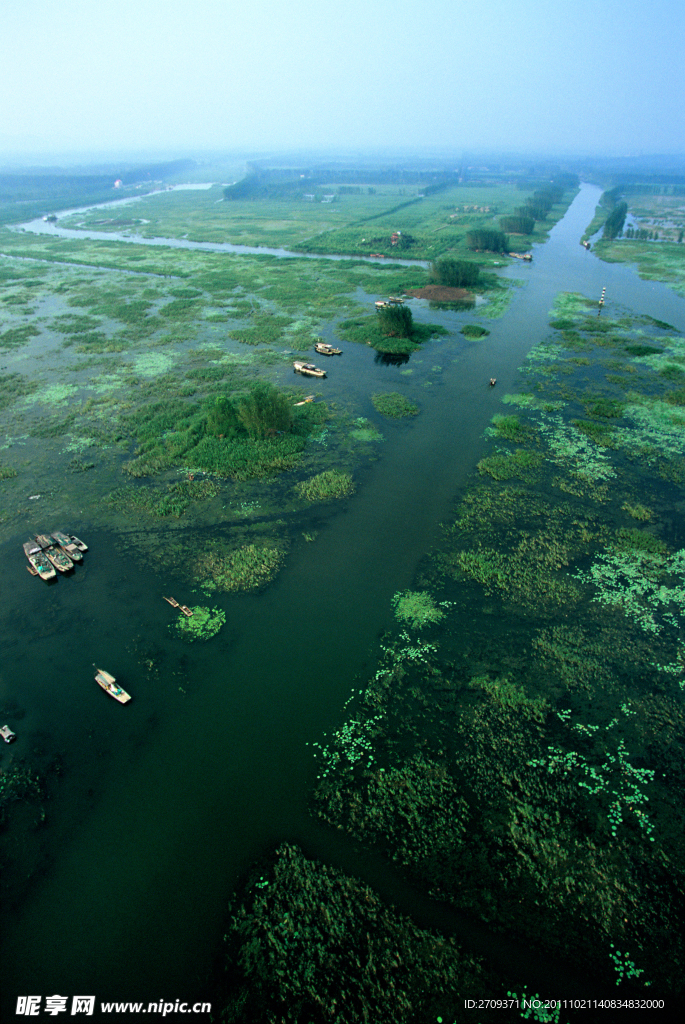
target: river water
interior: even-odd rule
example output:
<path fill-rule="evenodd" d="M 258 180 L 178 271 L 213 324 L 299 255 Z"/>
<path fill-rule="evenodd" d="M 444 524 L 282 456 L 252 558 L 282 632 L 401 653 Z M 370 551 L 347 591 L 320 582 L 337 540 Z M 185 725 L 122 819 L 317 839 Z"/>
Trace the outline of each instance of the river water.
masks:
<path fill-rule="evenodd" d="M 356 679 L 371 673 L 379 636 L 392 624 L 390 600 L 394 592 L 410 586 L 419 561 L 438 536 L 440 523 L 483 452 L 483 432 L 505 392 L 515 389 L 524 355 L 545 333 L 554 295 L 565 290 L 597 296 L 607 287 L 607 313 L 615 301 L 685 329 L 685 302 L 664 286 L 642 281 L 631 267 L 603 264 L 578 244 L 601 192 L 585 185 L 531 265 L 513 265 L 503 273 L 525 281 L 485 342 L 470 345 L 456 332 L 457 314 L 415 311 L 455 331 L 427 346 L 421 356 L 442 366 L 439 386 L 426 390 L 416 421 L 389 426 L 380 458 L 363 472 L 355 497 L 322 525 L 316 542 L 294 548 L 276 582 L 260 594 L 224 598 L 227 625 L 211 643 L 187 647 L 169 633 L 170 610 L 159 596 L 170 591 L 183 600 L 185 581 L 160 577 L 135 561 L 118 539 L 91 528 L 87 561 L 67 587 L 39 588 L 22 569 L 21 537 L 4 546 L 3 560 L 16 584 L 0 593 L 0 683 L 4 700 L 13 699 L 26 712 L 20 730 L 41 753 L 63 752 L 66 767 L 41 828 L 21 824 L 5 841 L 13 861 L 2 928 L 3 1021 L 14 1015 L 17 994 L 91 994 L 112 1000 L 207 1000 L 208 979 L 220 942 L 227 898 L 249 862 L 282 840 L 297 841 L 307 853 L 321 852 L 377 885 L 399 904 L 430 916 L 424 904 L 388 870 L 385 880 L 375 858 L 322 831 L 306 811 L 317 768 L 306 745 L 341 723 L 341 709 Z M 118 675 L 136 699 L 124 709 L 88 684 L 95 660 Z M 375 364 L 367 370 L 388 385 L 400 369 Z M 142 656 L 152 664 L 147 679 L 136 678 Z"/>

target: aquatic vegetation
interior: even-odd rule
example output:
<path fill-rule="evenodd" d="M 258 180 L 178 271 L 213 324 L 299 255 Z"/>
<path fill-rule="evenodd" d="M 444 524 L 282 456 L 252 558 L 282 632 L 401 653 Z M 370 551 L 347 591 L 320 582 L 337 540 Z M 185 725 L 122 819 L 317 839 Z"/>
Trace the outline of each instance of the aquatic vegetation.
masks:
<path fill-rule="evenodd" d="M 598 555 L 589 570 L 577 570 L 573 577 L 585 583 L 592 583 L 598 590 L 593 600 L 605 605 L 618 607 L 644 631 L 658 636 L 666 627 L 679 630 L 685 610 L 685 549 L 681 549 L 669 557 L 632 546 L 625 550 L 607 551 Z M 669 580 L 675 580 L 675 584 L 669 587 L 665 584 Z"/>
<path fill-rule="evenodd" d="M 204 589 L 214 589 L 230 592 L 257 589 L 271 581 L 282 566 L 285 555 L 284 546 L 268 542 L 261 544 L 250 543 L 227 551 L 216 547 L 201 553 L 197 553 L 194 559 L 195 579 L 199 581 Z"/>
<path fill-rule="evenodd" d="M 478 472 L 482 475 L 488 475 L 498 482 L 515 478 L 531 481 L 535 476 L 535 471 L 542 465 L 543 457 L 538 453 L 529 451 L 525 449 L 520 449 L 513 452 L 501 452 L 481 459 L 477 464 Z"/>
<path fill-rule="evenodd" d="M 192 616 L 188 617 L 181 613 L 176 622 L 168 628 L 176 630 L 184 640 L 190 642 L 207 640 L 217 634 L 225 622 L 226 618 L 225 612 L 217 608 L 212 609 L 201 606 L 191 606 Z"/>
<path fill-rule="evenodd" d="M 420 412 L 418 405 L 399 393 L 395 392 L 388 393 L 379 393 L 371 395 L 371 400 L 376 410 L 381 414 L 391 418 L 401 418 L 416 415 Z"/>
<path fill-rule="evenodd" d="M 298 848 L 287 844 L 278 848 L 267 866 L 254 868 L 240 897 L 233 902 L 226 937 L 227 967 L 240 974 L 235 978 L 225 1020 L 245 1019 L 248 1005 L 250 1020 L 275 1019 L 291 1024 L 312 1020 L 335 1020 L 341 1024 L 355 1024 L 362 1019 L 408 1024 L 414 1020 L 435 1020 L 439 1012 L 453 1016 L 461 992 L 483 984 L 480 963 L 463 953 L 454 939 L 418 927 L 408 918 L 387 905 L 368 885 L 338 869 L 306 859 Z"/>
<path fill-rule="evenodd" d="M 344 497 L 352 493 L 355 487 L 351 474 L 334 469 L 330 469 L 298 483 L 295 488 L 298 497 L 310 501 L 320 501 Z"/>
<path fill-rule="evenodd" d="M 364 442 L 371 441 L 380 441 L 384 440 L 383 434 L 374 427 L 366 417 L 357 417 L 354 421 L 354 426 L 349 435 L 356 440 Z"/>
<path fill-rule="evenodd" d="M 489 335 L 490 331 L 480 325 L 472 324 L 466 324 L 461 329 L 461 333 L 466 337 L 472 339 L 479 339 Z"/>
<path fill-rule="evenodd" d="M 19 348 L 29 342 L 32 337 L 39 336 L 42 332 L 33 323 L 23 325 L 9 328 L 0 333 L 0 350 L 6 350 Z"/>
<path fill-rule="evenodd" d="M 0 464 L 0 480 L 4 480 L 11 479 L 17 476 L 17 471 L 14 467 L 6 466 Z"/>
<path fill-rule="evenodd" d="M 616 474 L 606 453 L 598 451 L 596 445 L 591 442 L 590 438 L 574 427 L 564 422 L 561 416 L 555 416 L 545 413 L 539 413 L 538 429 L 547 443 L 551 459 L 558 464 L 568 468 L 572 474 L 583 480 L 594 483 L 615 478 Z"/>
<path fill-rule="evenodd" d="M 518 416 L 505 416 L 501 414 L 495 414 L 492 419 L 493 426 L 485 432 L 491 436 L 496 436 L 508 441 L 517 442 L 521 442 L 530 438 L 532 432 L 530 428 L 522 424 Z"/>
<path fill-rule="evenodd" d="M 617 975 L 616 984 L 618 987 L 624 979 L 637 978 L 645 973 L 643 969 L 638 969 L 630 957 L 629 952 L 622 953 L 616 949 L 612 942 L 609 947 L 614 951 L 608 954 L 613 963 Z M 650 981 L 643 982 L 645 988 L 652 984 Z"/>
<path fill-rule="evenodd" d="M 445 612 L 436 603 L 428 592 L 405 591 L 395 593 L 390 602 L 395 610 L 395 616 L 399 621 L 407 623 L 413 628 L 420 629 L 425 625 L 437 623 L 445 617 Z"/>

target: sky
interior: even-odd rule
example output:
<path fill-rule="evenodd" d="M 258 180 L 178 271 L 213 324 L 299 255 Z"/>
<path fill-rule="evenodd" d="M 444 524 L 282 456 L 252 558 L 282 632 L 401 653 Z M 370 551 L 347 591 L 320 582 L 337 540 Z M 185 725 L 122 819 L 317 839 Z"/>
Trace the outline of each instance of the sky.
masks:
<path fill-rule="evenodd" d="M 119 0 L 0 0 L 0 158 L 11 153 L 89 153 L 142 152 L 189 157 L 200 151 L 358 150 L 373 149 L 596 155 L 681 154 L 685 151 L 685 2 L 681 0 L 410 0 Z"/>

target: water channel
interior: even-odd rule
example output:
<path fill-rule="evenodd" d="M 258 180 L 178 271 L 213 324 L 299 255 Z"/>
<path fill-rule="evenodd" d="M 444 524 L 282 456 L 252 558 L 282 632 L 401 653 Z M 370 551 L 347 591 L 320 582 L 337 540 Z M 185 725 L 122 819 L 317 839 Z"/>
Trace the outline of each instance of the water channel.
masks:
<path fill-rule="evenodd" d="M 248 864 L 279 842 L 290 840 L 364 878 L 424 924 L 431 924 L 430 905 L 366 852 L 319 829 L 306 808 L 317 769 L 306 745 L 340 723 L 341 708 L 355 680 L 371 671 L 379 636 L 393 624 L 390 601 L 394 591 L 411 586 L 414 572 L 484 449 L 483 432 L 505 392 L 515 390 L 525 353 L 545 334 L 554 295 L 565 290 L 597 297 L 606 285 L 608 311 L 614 301 L 685 329 L 685 302 L 661 284 L 641 281 L 633 268 L 602 263 L 578 244 L 601 191 L 586 184 L 530 265 L 515 265 L 502 272 L 525 282 L 485 343 L 468 344 L 456 333 L 454 314 L 425 310 L 425 318 L 445 323 L 455 333 L 432 343 L 424 357 L 442 365 L 441 385 L 422 396 L 422 413 L 414 422 L 389 429 L 381 457 L 364 472 L 355 497 L 323 524 L 317 542 L 294 548 L 276 582 L 262 593 L 225 598 L 227 626 L 211 643 L 189 649 L 169 636 L 167 608 L 158 595 L 183 588 L 183 580 L 163 579 L 134 560 L 116 539 L 90 525 L 91 557 L 72 585 L 47 592 L 19 570 L 22 536 L 3 546 L 3 560 L 18 582 L 0 592 L 1 692 L 25 709 L 23 729 L 36 749 L 66 751 L 67 766 L 41 830 L 18 829 L 9 853 L 25 870 L 12 884 L 2 919 L 3 1021 L 13 1017 L 18 993 L 96 994 L 99 1000 L 206 999 L 208 980 L 220 942 L 227 898 Z M 137 688 L 130 708 L 102 700 L 97 687 L 83 687 L 95 659 L 131 680 L 141 649 L 156 663 L 155 681 Z M 479 952 L 488 944 L 484 928 L 473 926 L 472 940 Z M 374 365 L 370 370 L 387 384 L 397 368 Z M 453 916 L 450 923 L 469 942 L 468 924 Z M 489 952 L 514 953 L 497 938 Z M 205 249 L 201 244 L 164 240 L 163 244 Z M 159 240 L 122 237 L 133 244 L 159 244 Z M 434 923 L 447 923 L 443 911 L 436 907 Z M 486 386 L 490 375 L 497 376 L 497 389 Z"/>

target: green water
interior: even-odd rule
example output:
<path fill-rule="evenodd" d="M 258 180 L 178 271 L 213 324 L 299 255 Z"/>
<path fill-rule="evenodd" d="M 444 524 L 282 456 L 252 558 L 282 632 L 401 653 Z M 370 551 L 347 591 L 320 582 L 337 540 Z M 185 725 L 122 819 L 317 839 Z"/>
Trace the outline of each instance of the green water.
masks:
<path fill-rule="evenodd" d="M 602 265 L 577 244 L 596 204 L 598 189 L 584 188 L 531 267 L 517 266 L 506 272 L 527 281 L 485 342 L 470 344 L 457 332 L 466 316 L 425 310 L 425 318 L 449 327 L 451 335 L 423 347 L 423 365 L 442 367 L 420 396 L 421 414 L 410 422 L 387 423 L 379 460 L 362 470 L 355 495 L 336 512 L 311 522 L 320 531 L 314 543 L 295 544 L 277 581 L 261 594 L 219 598 L 228 623 L 209 644 L 187 646 L 168 629 L 174 615 L 161 594 L 190 600 L 185 579 L 158 576 L 128 551 L 121 538 L 90 528 L 85 564 L 55 587 L 41 586 L 25 572 L 19 536 L 2 547 L 4 575 L 0 598 L 0 699 L 18 705 L 16 754 L 36 751 L 46 761 L 59 752 L 65 768 L 45 803 L 46 821 L 39 825 L 35 808 L 27 810 L 3 840 L 6 857 L 2 954 L 5 1015 L 13 1014 L 17 994 L 93 994 L 104 1000 L 206 999 L 228 896 L 248 863 L 283 840 L 305 841 L 315 830 L 306 807 L 317 770 L 305 744 L 341 722 L 341 709 L 356 678 L 372 671 L 380 634 L 393 624 L 391 595 L 410 586 L 419 561 L 438 536 L 439 524 L 484 451 L 483 430 L 500 407 L 500 395 L 517 387 L 517 369 L 529 349 L 544 335 L 554 295 L 563 289 L 599 295 L 604 284 L 612 299 L 685 329 L 685 304 L 662 286 L 641 282 L 630 268 Z M 350 391 L 395 390 L 402 382 L 401 367 L 382 366 L 362 348 L 345 355 Z M 93 661 L 113 672 L 135 699 L 125 708 L 106 698 L 92 680 Z M 196 538 L 190 526 L 183 532 L 190 547 Z M 364 874 L 364 854 L 360 850 L 356 871 Z M 218 525 L 211 530 L 221 537 L 231 527 Z"/>

